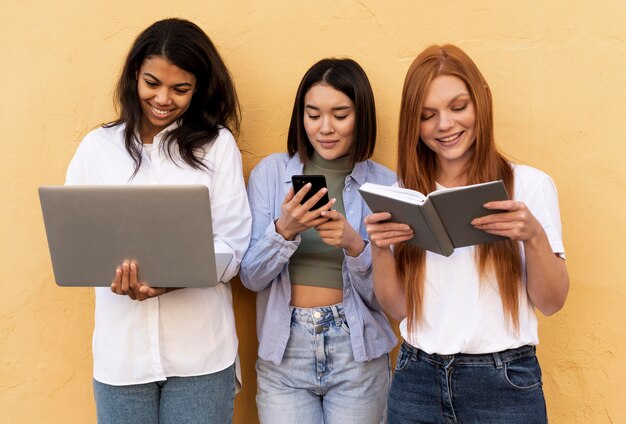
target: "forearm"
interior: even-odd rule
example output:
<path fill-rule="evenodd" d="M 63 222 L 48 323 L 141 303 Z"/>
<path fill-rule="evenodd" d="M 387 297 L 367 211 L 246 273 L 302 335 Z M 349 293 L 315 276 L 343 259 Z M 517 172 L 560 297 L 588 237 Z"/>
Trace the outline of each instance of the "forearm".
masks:
<path fill-rule="evenodd" d="M 345 261 L 347 270 L 349 275 L 349 279 L 352 287 L 366 304 L 371 308 L 378 311 L 382 310 L 382 306 L 375 297 L 373 283 L 372 264 L 370 244 L 365 241 L 363 251 L 356 257 L 349 256 L 346 251 Z"/>
<path fill-rule="evenodd" d="M 262 290 L 269 286 L 272 282 L 281 272 L 299 245 L 299 237 L 294 241 L 288 241 L 275 231 L 274 222 L 270 222 L 265 232 L 259 238 L 253 237 L 250 247 L 246 253 L 241 264 L 241 272 L 240 274 L 243 285 L 250 289 L 257 292 Z"/>
<path fill-rule="evenodd" d="M 524 246 L 526 261 L 527 283 L 527 288 L 528 294 L 534 306 L 538 309 L 545 315 L 551 315 L 559 311 L 564 305 L 569 289 L 569 278 L 564 260 L 553 252 L 544 231 L 540 234 L 524 242 Z"/>
<path fill-rule="evenodd" d="M 395 258 L 391 249 L 387 247 L 383 248 L 379 248 L 372 245 L 371 249 L 374 287 L 375 294 L 378 301 L 386 312 L 393 318 L 400 321 L 406 317 L 406 309 L 405 292 L 396 270 Z"/>

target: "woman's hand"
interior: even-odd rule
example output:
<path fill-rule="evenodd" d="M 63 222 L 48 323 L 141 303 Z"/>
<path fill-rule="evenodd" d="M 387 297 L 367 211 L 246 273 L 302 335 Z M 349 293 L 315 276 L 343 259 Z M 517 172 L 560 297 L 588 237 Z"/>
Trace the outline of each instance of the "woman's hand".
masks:
<path fill-rule="evenodd" d="M 125 261 L 121 266 L 116 269 L 115 276 L 111 285 L 111 291 L 119 295 L 126 295 L 135 300 L 143 300 L 146 298 L 139 290 L 137 265 L 133 262 L 129 262 Z"/>
<path fill-rule="evenodd" d="M 165 288 L 152 288 L 144 282 L 140 282 L 138 279 L 138 268 L 136 263 L 132 262 L 124 262 L 121 266 L 116 269 L 116 273 L 111 285 L 111 291 L 119 295 L 127 295 L 132 299 L 142 301 L 146 299 L 158 296 L 165 293 L 169 290 Z"/>
<path fill-rule="evenodd" d="M 322 211 L 321 215 L 329 220 L 315 227 L 323 241 L 325 243 L 331 246 L 344 249 L 349 256 L 356 257 L 365 249 L 365 243 L 357 232 L 348 222 L 344 215 L 337 211 Z"/>
<path fill-rule="evenodd" d="M 404 287 L 398 275 L 393 251 L 390 246 L 413 238 L 413 231 L 408 225 L 395 222 L 387 222 L 391 217 L 390 213 L 385 212 L 368 215 L 363 221 L 369 236 L 371 248 L 374 289 L 377 299 L 389 315 L 398 321 L 406 317 L 406 303 Z"/>
<path fill-rule="evenodd" d="M 489 202 L 483 205 L 487 209 L 501 210 L 505 212 L 488 215 L 475 219 L 470 223 L 476 228 L 491 234 L 502 236 L 515 240 L 525 242 L 540 236 L 544 233 L 543 229 L 538 221 L 523 202 L 511 200 Z"/>
<path fill-rule="evenodd" d="M 331 199 L 328 203 L 320 208 L 314 210 L 310 210 L 327 192 L 326 188 L 321 189 L 303 204 L 299 204 L 311 188 L 311 184 L 308 183 L 294 195 L 293 189 L 291 187 L 283 201 L 281 208 L 281 217 L 275 222 L 276 231 L 280 234 L 287 240 L 293 240 L 296 235 L 309 228 L 314 227 L 328 221 L 329 218 L 321 216 L 321 212 L 329 210 L 335 202 L 335 199 Z"/>
<path fill-rule="evenodd" d="M 387 212 L 382 212 L 369 215 L 363 220 L 371 243 L 376 249 L 389 248 L 391 245 L 410 240 L 414 235 L 413 231 L 408 224 L 386 221 L 391 219 L 391 214 Z"/>
<path fill-rule="evenodd" d="M 533 305 L 545 315 L 552 315 L 562 308 L 566 300 L 569 288 L 569 278 L 564 260 L 553 252 L 543 227 L 523 202 L 508 200 L 485 203 L 484 208 L 504 210 L 505 212 L 490 215 L 478 218 L 472 221 L 472 225 L 491 234 L 499 235 L 523 242 L 526 262 L 526 288 Z"/>

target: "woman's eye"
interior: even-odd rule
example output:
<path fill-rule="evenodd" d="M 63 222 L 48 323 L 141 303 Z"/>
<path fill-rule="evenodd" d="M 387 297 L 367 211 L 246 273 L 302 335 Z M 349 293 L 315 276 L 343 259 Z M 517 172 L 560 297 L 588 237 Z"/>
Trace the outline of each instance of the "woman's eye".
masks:
<path fill-rule="evenodd" d="M 191 90 L 185 89 L 176 89 L 174 90 L 177 94 L 182 95 L 183 95 L 189 92 Z"/>
<path fill-rule="evenodd" d="M 307 115 L 309 119 L 314 120 L 319 119 L 320 115 Z"/>
<path fill-rule="evenodd" d="M 467 104 L 462 104 L 464 105 L 456 106 L 451 108 L 452 111 L 459 112 L 465 110 L 467 106 Z"/>
<path fill-rule="evenodd" d="M 157 87 L 158 85 L 158 83 L 152 81 L 146 80 L 144 80 L 147 86 L 152 87 Z"/>
<path fill-rule="evenodd" d="M 343 119 L 347 118 L 348 115 L 335 115 L 335 118 L 338 120 L 345 120 Z"/>
<path fill-rule="evenodd" d="M 433 113 L 429 113 L 431 114 L 427 114 L 421 115 L 420 119 L 423 121 L 426 121 L 434 117 L 436 115 Z"/>

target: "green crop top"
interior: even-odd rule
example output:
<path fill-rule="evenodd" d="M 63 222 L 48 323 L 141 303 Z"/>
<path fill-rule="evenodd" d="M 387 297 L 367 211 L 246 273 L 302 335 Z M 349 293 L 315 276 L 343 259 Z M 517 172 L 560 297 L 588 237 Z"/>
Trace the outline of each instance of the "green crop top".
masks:
<path fill-rule="evenodd" d="M 342 267 L 344 259 L 343 249 L 330 246 L 323 242 L 318 233 L 313 227 L 299 234 L 302 238 L 299 247 L 290 258 L 289 267 L 290 279 L 292 284 L 330 288 L 343 289 Z M 325 160 L 315 152 L 304 166 L 303 174 L 308 175 L 321 174 L 325 176 L 328 188 L 329 199 L 336 198 L 336 202 L 332 208 L 345 215 L 343 200 L 343 192 L 346 178 L 352 173 L 349 155 L 331 161 Z"/>

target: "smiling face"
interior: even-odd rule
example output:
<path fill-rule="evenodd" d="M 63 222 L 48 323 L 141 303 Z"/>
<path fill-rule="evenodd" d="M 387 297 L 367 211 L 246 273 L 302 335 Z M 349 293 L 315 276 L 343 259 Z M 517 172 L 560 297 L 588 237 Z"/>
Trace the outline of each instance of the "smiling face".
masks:
<path fill-rule="evenodd" d="M 312 86 L 306 94 L 304 100 L 304 127 L 313 149 L 323 158 L 327 160 L 332 160 L 346 155 L 351 151 L 355 121 L 355 114 L 354 105 L 348 96 L 326 84 L 321 83 Z"/>
<path fill-rule="evenodd" d="M 476 118 L 474 105 L 465 82 L 457 77 L 449 75 L 435 77 L 426 91 L 420 118 L 420 138 L 437 156 L 438 164 L 443 170 L 450 169 L 460 170 L 464 168 L 472 156 L 475 142 L 475 126 Z"/>
<path fill-rule="evenodd" d="M 143 114 L 141 120 L 140 132 L 143 143 L 151 144 L 154 136 L 173 122 L 181 117 L 189 107 L 196 85 L 196 79 L 194 75 L 178 67 L 166 59 L 158 56 L 152 56 L 144 60 L 137 75 L 137 86 L 139 101 Z"/>

